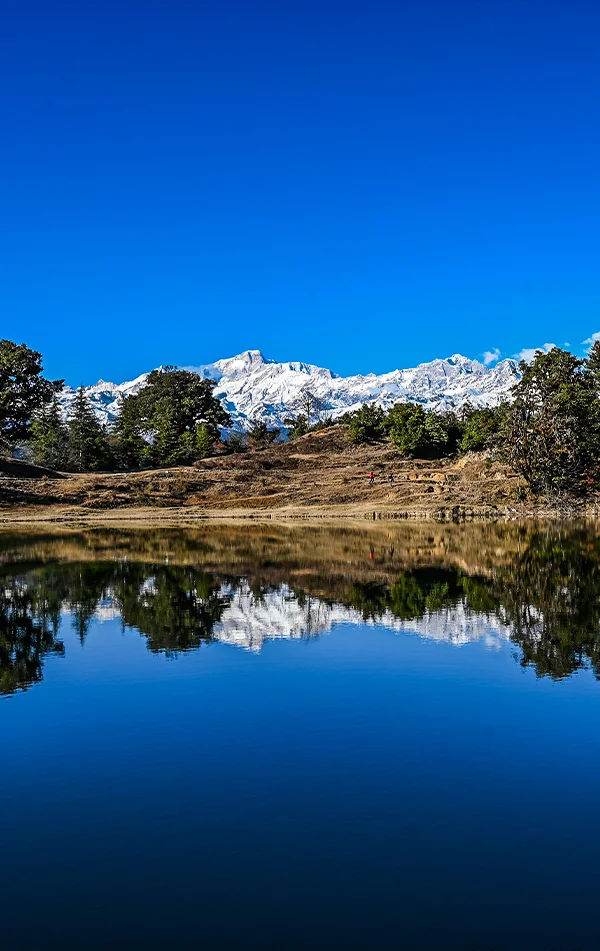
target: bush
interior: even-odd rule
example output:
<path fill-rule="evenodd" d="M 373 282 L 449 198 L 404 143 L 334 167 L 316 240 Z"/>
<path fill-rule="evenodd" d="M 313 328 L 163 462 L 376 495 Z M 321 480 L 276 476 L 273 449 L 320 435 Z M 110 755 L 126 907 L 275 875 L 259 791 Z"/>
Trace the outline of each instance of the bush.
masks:
<path fill-rule="evenodd" d="M 379 441 L 385 435 L 385 415 L 383 410 L 373 404 L 364 404 L 360 409 L 349 415 L 348 422 L 349 435 L 352 442 L 356 444 Z"/>
<path fill-rule="evenodd" d="M 254 423 L 248 433 L 248 438 L 251 445 L 257 448 L 266 448 L 279 439 L 280 433 L 279 429 L 270 429 L 265 421 L 261 421 Z"/>
<path fill-rule="evenodd" d="M 465 412 L 463 431 L 458 447 L 461 452 L 478 451 L 493 448 L 501 423 L 504 407 L 493 408 L 473 409 Z"/>
<path fill-rule="evenodd" d="M 291 426 L 289 433 L 289 439 L 292 440 L 299 438 L 307 434 L 310 430 L 307 416 L 303 414 L 299 414 L 295 419 L 288 419 L 284 422 Z"/>

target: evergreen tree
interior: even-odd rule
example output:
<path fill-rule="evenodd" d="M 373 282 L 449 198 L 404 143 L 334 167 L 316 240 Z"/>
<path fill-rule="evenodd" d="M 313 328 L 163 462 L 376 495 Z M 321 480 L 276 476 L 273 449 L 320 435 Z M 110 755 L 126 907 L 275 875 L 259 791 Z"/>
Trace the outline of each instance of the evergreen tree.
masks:
<path fill-rule="evenodd" d="M 204 447 L 207 433 L 213 443 L 218 439 L 220 428 L 230 424 L 230 417 L 213 393 L 215 384 L 192 372 L 168 367 L 163 370 L 155 370 L 149 374 L 147 384 L 139 393 L 128 399 L 135 402 L 135 409 L 142 431 L 151 437 L 151 456 L 154 463 L 169 465 L 190 463 L 199 457 L 198 438 Z M 200 436 L 198 431 L 201 426 L 205 427 Z"/>
<path fill-rule="evenodd" d="M 513 401 L 507 410 L 500 435 L 500 447 L 503 458 L 522 475 L 534 491 L 548 495 L 584 495 L 596 485 L 599 475 L 600 441 L 600 404 L 595 373 L 586 362 L 559 348 L 554 348 L 546 353 L 538 352 L 532 364 L 520 363 L 521 380 L 513 387 Z"/>
<path fill-rule="evenodd" d="M 426 442 L 423 448 L 427 457 L 434 458 L 455 454 L 463 434 L 463 424 L 456 414 L 450 411 L 441 413 L 430 411 L 426 413 L 425 425 Z"/>
<path fill-rule="evenodd" d="M 361 408 L 350 415 L 348 426 L 349 437 L 353 443 L 358 444 L 368 442 L 375 442 L 381 439 L 385 432 L 385 415 L 382 409 L 373 404 L 365 404 Z"/>
<path fill-rule="evenodd" d="M 50 402 L 37 411 L 32 421 L 31 430 L 31 444 L 36 464 L 58 470 L 65 469 L 69 464 L 68 448 L 69 436 L 67 427 L 63 419 L 61 409 L 56 396 L 53 396 Z"/>
<path fill-rule="evenodd" d="M 494 408 L 468 409 L 463 415 L 463 423 L 464 427 L 461 439 L 458 447 L 461 452 L 481 451 L 492 447 L 500 427 L 504 408 L 499 406 Z"/>
<path fill-rule="evenodd" d="M 301 413 L 295 418 L 286 419 L 285 421 L 286 425 L 290 425 L 289 436 L 289 440 L 294 440 L 307 434 L 310 430 L 308 419 L 306 415 Z"/>
<path fill-rule="evenodd" d="M 97 471 L 110 468 L 112 460 L 106 432 L 97 419 L 82 387 L 79 387 L 68 417 L 68 457 L 69 467 L 72 471 L 81 472 Z"/>
<path fill-rule="evenodd" d="M 248 448 L 248 442 L 246 434 L 243 434 L 239 432 L 232 432 L 227 439 L 225 446 L 227 452 L 232 453 L 240 453 L 246 451 Z"/>
<path fill-rule="evenodd" d="M 266 448 L 277 440 L 280 434 L 278 429 L 270 429 L 265 421 L 261 421 L 253 423 L 248 433 L 248 438 L 251 445 L 257 448 Z"/>
<path fill-rule="evenodd" d="M 127 471 L 141 468 L 149 461 L 151 454 L 151 447 L 143 437 L 139 416 L 138 405 L 133 397 L 129 396 L 124 398 L 110 434 L 110 443 L 118 468 Z"/>
<path fill-rule="evenodd" d="M 42 358 L 40 353 L 30 349 L 24 344 L 18 345 L 10 340 L 0 340 L 0 449 L 4 450 L 18 442 L 28 438 L 30 431 L 32 418 L 37 410 L 50 401 L 55 393 L 62 388 L 63 381 L 48 381 L 42 375 Z"/>
<path fill-rule="evenodd" d="M 386 425 L 392 442 L 403 452 L 409 455 L 425 458 L 438 458 L 445 455 L 450 455 L 456 452 L 463 434 L 463 423 L 454 412 L 439 413 L 425 410 L 420 404 L 400 403 L 393 406 L 387 416 Z"/>
<path fill-rule="evenodd" d="M 413 455 L 417 455 L 427 447 L 429 443 L 426 426 L 427 415 L 423 407 L 418 404 L 408 403 L 398 403 L 390 409 L 387 419 L 387 426 L 391 440 L 402 452 Z"/>
<path fill-rule="evenodd" d="M 587 368 L 593 373 L 598 389 L 600 389 L 600 340 L 595 340 L 589 352 L 586 362 Z"/>
<path fill-rule="evenodd" d="M 209 456 L 213 448 L 214 440 L 206 424 L 202 423 L 197 427 L 195 440 L 196 444 L 196 454 L 199 459 Z"/>

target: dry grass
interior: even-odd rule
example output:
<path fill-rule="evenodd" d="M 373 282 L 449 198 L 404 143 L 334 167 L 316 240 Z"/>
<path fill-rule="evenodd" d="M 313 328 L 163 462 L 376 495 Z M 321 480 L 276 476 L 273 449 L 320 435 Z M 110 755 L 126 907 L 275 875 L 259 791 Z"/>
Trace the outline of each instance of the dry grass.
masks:
<path fill-rule="evenodd" d="M 283 517 L 392 517 L 491 517 L 531 510 L 531 506 L 521 500 L 522 489 L 519 478 L 508 469 L 478 453 L 456 460 L 411 460 L 400 454 L 391 444 L 352 446 L 342 425 L 306 436 L 292 443 L 281 443 L 266 449 L 208 459 L 191 467 L 179 467 L 135 473 L 67 475 L 61 478 L 23 478 L 10 472 L 0 474 L 0 517 L 5 520 L 50 519 L 143 518 L 260 516 Z M 375 485 L 369 486 L 368 471 L 375 472 Z"/>

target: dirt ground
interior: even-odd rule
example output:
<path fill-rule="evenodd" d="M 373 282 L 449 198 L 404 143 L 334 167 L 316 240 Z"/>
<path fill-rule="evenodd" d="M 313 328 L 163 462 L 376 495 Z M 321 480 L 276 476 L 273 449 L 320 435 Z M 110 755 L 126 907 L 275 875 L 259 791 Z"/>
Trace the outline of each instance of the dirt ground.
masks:
<path fill-rule="evenodd" d="M 90 474 L 48 473 L 30 466 L 22 469 L 12 464 L 0 473 L 0 521 L 75 520 L 132 519 L 157 520 L 236 517 L 283 517 L 434 518 L 441 520 L 461 518 L 498 517 L 537 514 L 531 500 L 527 500 L 521 480 L 511 470 L 481 454 L 470 454 L 459 459 L 429 461 L 408 459 L 389 444 L 352 446 L 344 426 L 336 426 L 288 443 L 280 443 L 266 449 L 207 459 L 189 467 L 176 467 L 132 473 Z M 375 474 L 374 485 L 369 484 L 369 471 Z"/>

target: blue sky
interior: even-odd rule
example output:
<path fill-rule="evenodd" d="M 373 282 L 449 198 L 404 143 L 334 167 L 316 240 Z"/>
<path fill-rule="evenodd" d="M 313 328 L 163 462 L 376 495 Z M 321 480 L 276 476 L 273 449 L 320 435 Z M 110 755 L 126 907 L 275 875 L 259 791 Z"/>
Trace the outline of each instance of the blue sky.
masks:
<path fill-rule="evenodd" d="M 303 359 L 344 373 L 382 371 L 458 352 L 474 357 L 498 349 L 505 356 L 549 342 L 582 350 L 581 342 L 600 328 L 600 6 L 596 0 L 503 0 L 499 2 L 391 2 L 138 0 L 23 2 L 6 6 L 0 38 L 1 122 L 0 334 L 43 351 L 47 372 L 75 385 L 102 377 L 120 382 L 161 363 L 200 364 L 253 347 L 276 359 Z"/>

